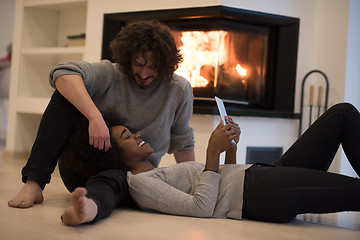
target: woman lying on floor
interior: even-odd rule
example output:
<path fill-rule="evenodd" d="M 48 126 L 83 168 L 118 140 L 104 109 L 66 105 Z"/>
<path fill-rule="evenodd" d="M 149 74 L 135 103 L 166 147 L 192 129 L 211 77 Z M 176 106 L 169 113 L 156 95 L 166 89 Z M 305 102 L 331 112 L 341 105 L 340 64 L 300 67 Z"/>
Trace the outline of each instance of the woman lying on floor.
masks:
<path fill-rule="evenodd" d="M 360 211 L 360 180 L 343 175 L 326 172 L 330 165 L 341 143 L 350 163 L 358 175 L 360 174 L 360 114 L 351 104 L 343 103 L 334 106 L 327 111 L 297 140 L 274 166 L 267 166 L 259 164 L 249 165 L 236 164 L 236 146 L 231 141 L 239 142 L 240 132 L 239 126 L 228 117 L 226 126 L 220 123 L 210 137 L 206 154 L 206 166 L 198 162 L 187 162 L 163 168 L 155 168 L 147 161 L 147 157 L 153 151 L 150 145 L 142 140 L 138 134 L 134 134 L 125 127 L 121 126 L 112 127 L 112 147 L 121 149 L 116 159 L 124 164 L 128 171 L 128 181 L 130 194 L 138 206 L 144 210 L 154 211 L 171 214 L 198 217 L 231 218 L 236 219 L 246 218 L 260 221 L 279 222 L 288 222 L 295 218 L 297 214 L 310 213 L 328 213 L 344 211 Z M 76 225 L 87 222 L 91 222 L 104 212 L 110 212 L 115 206 L 117 183 L 116 178 L 105 180 L 97 185 L 99 192 L 96 197 L 87 197 L 87 188 L 77 188 L 71 195 L 71 207 L 65 210 L 62 216 L 64 223 L 70 225 Z M 226 151 L 225 165 L 219 166 L 219 154 Z"/>

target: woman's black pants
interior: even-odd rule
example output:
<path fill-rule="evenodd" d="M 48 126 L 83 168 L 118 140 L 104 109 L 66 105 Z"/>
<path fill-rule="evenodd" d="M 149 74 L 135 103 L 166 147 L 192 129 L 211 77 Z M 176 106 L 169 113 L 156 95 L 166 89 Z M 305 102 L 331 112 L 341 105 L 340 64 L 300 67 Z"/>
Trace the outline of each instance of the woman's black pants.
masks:
<path fill-rule="evenodd" d="M 327 111 L 316 121 L 309 128 L 286 152 L 281 159 L 275 162 L 273 166 L 255 165 L 246 170 L 245 176 L 243 217 L 254 220 L 274 222 L 289 222 L 298 214 L 309 213 L 326 213 L 346 211 L 360 211 L 360 179 L 327 172 L 340 145 L 341 144 L 346 155 L 355 172 L 360 176 L 360 114 L 351 104 L 341 103 L 332 107 Z"/>

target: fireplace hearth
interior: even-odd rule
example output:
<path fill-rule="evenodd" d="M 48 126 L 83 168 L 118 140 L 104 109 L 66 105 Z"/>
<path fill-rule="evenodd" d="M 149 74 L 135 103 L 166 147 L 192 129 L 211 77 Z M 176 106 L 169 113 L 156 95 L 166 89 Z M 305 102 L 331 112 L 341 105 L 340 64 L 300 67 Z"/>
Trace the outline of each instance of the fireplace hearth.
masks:
<path fill-rule="evenodd" d="M 288 17 L 222 6 L 158 10 L 104 14 L 102 59 L 111 60 L 111 52 L 108 47 L 110 42 L 127 22 L 137 20 L 146 20 L 155 19 L 168 25 L 173 30 L 173 34 L 185 60 L 176 72 L 189 80 L 193 88 L 194 96 L 194 113 L 218 114 L 213 96 L 217 96 L 223 99 L 230 115 L 260 116 L 275 117 L 298 117 L 294 112 L 294 101 L 298 45 L 299 23 L 299 18 Z"/>

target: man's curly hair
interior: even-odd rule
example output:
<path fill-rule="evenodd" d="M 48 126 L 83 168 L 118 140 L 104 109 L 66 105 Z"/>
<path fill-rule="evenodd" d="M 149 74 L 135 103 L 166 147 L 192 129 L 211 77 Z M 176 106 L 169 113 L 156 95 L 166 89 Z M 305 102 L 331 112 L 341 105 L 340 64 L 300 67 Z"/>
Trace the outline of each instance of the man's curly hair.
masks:
<path fill-rule="evenodd" d="M 156 66 L 159 75 L 158 80 L 168 82 L 172 79 L 173 72 L 177 69 L 179 64 L 184 60 L 180 52 L 180 51 L 177 47 L 173 37 L 170 32 L 170 29 L 166 26 L 157 21 L 153 20 L 154 21 L 139 21 L 131 22 L 121 29 L 117 36 L 110 44 L 114 61 L 119 64 L 120 70 L 126 74 L 131 75 L 132 73 L 131 64 L 131 60 L 135 57 L 148 51 L 152 52 Z"/>

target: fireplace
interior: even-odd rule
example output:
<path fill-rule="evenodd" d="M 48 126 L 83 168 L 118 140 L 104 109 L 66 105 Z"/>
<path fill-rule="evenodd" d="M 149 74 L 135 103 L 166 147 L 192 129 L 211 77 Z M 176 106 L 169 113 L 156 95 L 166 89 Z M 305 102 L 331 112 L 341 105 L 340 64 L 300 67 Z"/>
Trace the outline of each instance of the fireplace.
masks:
<path fill-rule="evenodd" d="M 193 88 L 194 96 L 194 113 L 217 114 L 216 105 L 214 101 L 214 95 L 223 99 L 230 115 L 262 115 L 286 117 L 294 117 L 294 99 L 298 43 L 299 19 L 295 18 L 252 11 L 222 6 L 174 9 L 133 12 L 105 14 L 104 19 L 102 58 L 111 60 L 111 52 L 108 46 L 110 42 L 128 21 L 143 19 L 156 19 L 168 25 L 173 31 L 173 35 L 184 57 L 184 61 L 180 66 L 176 73 L 185 77 L 189 80 Z"/>

